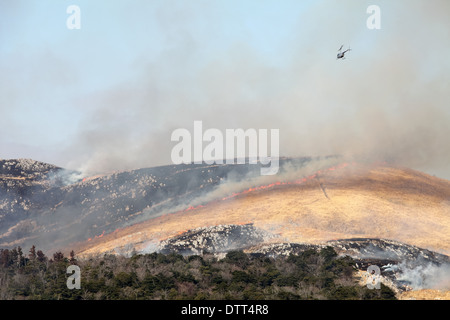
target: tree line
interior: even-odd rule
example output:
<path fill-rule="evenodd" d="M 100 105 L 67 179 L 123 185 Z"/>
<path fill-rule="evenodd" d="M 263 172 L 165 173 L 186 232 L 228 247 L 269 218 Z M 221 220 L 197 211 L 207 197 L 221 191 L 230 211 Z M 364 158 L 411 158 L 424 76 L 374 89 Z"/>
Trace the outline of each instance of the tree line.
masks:
<path fill-rule="evenodd" d="M 230 251 L 221 259 L 212 254 L 185 256 L 176 253 L 164 254 L 159 253 L 135 254 L 129 257 L 107 254 L 101 256 L 78 260 L 72 250 L 67 258 L 62 252 L 55 252 L 52 257 L 48 257 L 33 245 L 25 255 L 21 247 L 10 249 L 0 249 L 0 299 L 23 299 L 44 300 L 67 299 L 72 300 L 83 299 L 87 300 L 160 299 L 254 300 L 319 299 L 395 299 L 394 291 L 383 285 L 380 290 L 371 290 L 364 286 L 359 285 L 354 277 L 355 261 L 349 257 L 339 257 L 331 246 L 318 251 L 311 249 L 296 255 L 275 258 L 236 251 Z M 79 265 L 81 273 L 81 289 L 71 289 L 67 288 L 67 267 L 74 264 Z"/>

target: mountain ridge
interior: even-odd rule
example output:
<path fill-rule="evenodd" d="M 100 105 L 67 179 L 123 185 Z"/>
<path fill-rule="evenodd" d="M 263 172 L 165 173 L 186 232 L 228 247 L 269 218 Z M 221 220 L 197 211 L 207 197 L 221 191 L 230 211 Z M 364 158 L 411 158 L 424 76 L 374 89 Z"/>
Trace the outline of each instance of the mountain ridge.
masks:
<path fill-rule="evenodd" d="M 134 252 L 176 252 L 186 254 L 201 254 L 209 251 L 221 255 L 231 250 L 244 250 L 250 254 L 278 255 L 331 246 L 341 255 L 350 255 L 357 259 L 360 273 L 372 263 L 387 268 L 383 272 L 386 281 L 399 293 L 409 293 L 408 284 L 427 290 L 435 287 L 437 281 L 447 281 L 443 274 L 448 273 L 450 245 L 450 182 L 415 170 L 385 163 L 368 163 L 346 162 L 338 157 L 281 159 L 279 175 L 271 177 L 259 176 L 259 166 L 243 165 L 213 165 L 201 164 L 173 165 L 116 172 L 110 174 L 85 177 L 78 172 L 31 160 L 0 160 L 0 248 L 20 246 L 26 248 L 35 245 L 49 252 L 74 250 L 79 259 L 106 254 L 128 255 Z M 427 283 L 420 282 L 426 275 Z"/>
<path fill-rule="evenodd" d="M 258 167 L 247 165 L 172 165 L 118 172 L 102 176 L 84 177 L 78 172 L 28 159 L 0 160 L 0 246 L 30 245 L 47 235 L 54 248 L 63 248 L 74 242 L 80 250 L 90 252 L 95 243 L 109 239 L 113 242 L 124 235 L 131 239 L 138 231 L 143 235 L 140 240 L 130 240 L 135 244 L 142 244 L 149 239 L 160 241 L 181 233 L 187 229 L 224 224 L 243 224 L 251 222 L 260 228 L 294 242 L 317 242 L 341 238 L 364 237 L 376 237 L 391 238 L 416 245 L 447 253 L 449 248 L 442 239 L 449 227 L 450 182 L 415 170 L 383 164 L 342 163 L 340 158 L 316 158 L 285 159 L 281 161 L 281 174 L 277 179 L 257 176 Z M 401 224 L 407 229 L 412 225 L 416 231 L 421 231 L 425 242 L 401 232 Z M 182 228 L 175 227 L 177 219 L 188 222 Z M 417 219 L 426 222 L 426 228 L 416 223 Z M 155 231 L 155 223 L 160 225 L 161 232 Z M 65 241 L 58 243 L 58 237 L 64 237 Z M 367 225 L 371 225 L 373 232 L 369 232 Z M 389 223 L 389 218 L 400 223 Z M 258 218 L 255 212 L 262 212 Z"/>
<path fill-rule="evenodd" d="M 62 246 L 74 241 L 86 240 L 101 234 L 108 233 L 133 222 L 144 221 L 165 211 L 171 211 L 180 206 L 180 208 L 196 199 L 201 199 L 204 194 L 213 190 L 229 178 L 235 181 L 258 175 L 259 165 L 239 164 L 222 166 L 201 164 L 171 165 L 117 172 L 103 176 L 83 177 L 80 172 L 67 170 L 59 167 L 32 160 L 12 160 L 0 161 L 0 238 L 0 246 L 7 247 L 35 244 L 44 247 L 49 245 Z M 281 163 L 301 166 L 312 158 L 302 158 L 298 160 L 281 159 Z"/>
<path fill-rule="evenodd" d="M 356 238 L 382 238 L 393 239 L 448 254 L 448 237 L 450 210 L 448 200 L 450 193 L 450 182 L 405 168 L 395 168 L 383 165 L 371 167 L 357 166 L 343 168 L 339 174 L 338 170 L 322 171 L 319 176 L 299 184 L 278 184 L 269 189 L 256 187 L 250 192 L 238 193 L 206 205 L 171 213 L 119 230 L 100 239 L 95 239 L 81 246 L 83 251 L 92 252 L 96 250 L 120 248 L 121 241 L 133 243 L 139 247 L 147 241 L 158 242 L 177 235 L 188 229 L 226 224 L 244 224 L 250 222 L 264 230 L 281 236 L 289 242 L 306 243 L 316 243 L 335 239 Z"/>

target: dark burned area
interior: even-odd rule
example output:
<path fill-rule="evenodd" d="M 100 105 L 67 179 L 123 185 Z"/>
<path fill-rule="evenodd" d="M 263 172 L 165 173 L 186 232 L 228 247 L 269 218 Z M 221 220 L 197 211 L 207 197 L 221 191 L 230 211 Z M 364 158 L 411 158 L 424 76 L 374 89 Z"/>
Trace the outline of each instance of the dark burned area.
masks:
<path fill-rule="evenodd" d="M 27 159 L 0 160 L 0 246 L 5 247 L 37 245 L 46 248 L 62 247 L 72 242 L 83 241 L 101 234 L 109 233 L 126 225 L 137 223 L 162 214 L 172 212 L 174 208 L 181 207 L 215 189 L 225 179 L 239 181 L 259 176 L 261 165 L 245 164 L 214 165 L 198 164 L 190 164 L 172 165 L 114 173 L 98 177 L 81 177 L 79 172 L 66 170 L 55 166 Z M 296 159 L 280 159 L 280 171 L 286 166 L 302 167 L 314 159 L 308 157 Z"/>

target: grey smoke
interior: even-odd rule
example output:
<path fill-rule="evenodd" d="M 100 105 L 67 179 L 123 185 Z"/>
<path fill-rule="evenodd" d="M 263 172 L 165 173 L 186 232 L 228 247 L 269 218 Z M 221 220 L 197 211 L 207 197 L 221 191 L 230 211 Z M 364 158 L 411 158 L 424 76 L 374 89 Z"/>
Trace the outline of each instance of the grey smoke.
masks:
<path fill-rule="evenodd" d="M 48 179 L 51 184 L 61 186 L 66 186 L 77 183 L 83 180 L 84 176 L 85 177 L 83 173 L 75 171 L 73 171 L 65 169 L 59 169 L 59 170 L 49 174 Z"/>
<path fill-rule="evenodd" d="M 331 154 L 340 154 L 358 159 L 381 159 L 449 178 L 450 147 L 448 140 L 450 133 L 450 112 L 448 108 L 449 64 L 450 47 L 447 40 L 450 22 L 443 13 L 450 10 L 449 1 L 399 1 L 395 3 L 380 2 L 382 13 L 382 29 L 374 31 L 365 27 L 367 2 L 343 1 L 338 3 L 326 2 L 312 5 L 306 12 L 299 13 L 297 32 L 290 34 L 290 39 L 278 50 L 286 56 L 281 65 L 270 65 L 250 44 L 238 42 L 219 55 L 205 59 L 205 44 L 197 41 L 194 25 L 202 19 L 188 3 L 178 4 L 173 8 L 162 8 L 158 19 L 168 43 L 167 51 L 156 60 L 139 60 L 141 72 L 133 81 L 116 86 L 105 92 L 97 92 L 83 99 L 87 113 L 74 139 L 65 151 L 71 156 L 66 160 L 68 167 L 86 172 L 130 169 L 171 163 L 170 152 L 174 144 L 170 140 L 171 132 L 178 127 L 192 130 L 194 120 L 202 120 L 205 128 L 280 129 L 280 156 L 311 156 Z M 352 54 L 344 61 L 335 61 L 335 52 L 343 42 L 352 46 Z M 189 13 L 179 20 L 171 19 L 184 10 Z M 129 19 L 141 19 L 130 14 Z"/>
<path fill-rule="evenodd" d="M 367 8 L 373 1 L 346 0 L 312 3 L 303 11 L 298 11 L 298 18 L 285 35 L 255 34 L 247 29 L 245 19 L 264 21 L 265 25 L 271 26 L 272 21 L 258 12 L 259 2 L 244 16 L 237 14 L 222 15 L 213 3 L 176 1 L 155 5 L 144 1 L 121 7 L 120 14 L 104 10 L 89 12 L 91 16 L 112 23 L 120 32 L 100 33 L 109 29 L 93 30 L 83 23 L 82 37 L 99 37 L 99 42 L 93 48 L 75 47 L 85 59 L 101 59 L 102 55 L 113 55 L 118 61 L 131 59 L 125 53 L 106 51 L 110 42 L 124 42 L 124 51 L 129 50 L 134 60 L 126 65 L 126 79 L 112 64 L 108 70 L 99 69 L 91 70 L 92 64 L 70 60 L 63 50 L 43 44 L 30 56 L 26 46 L 5 51 L 0 64 L 0 125 L 2 158 L 22 157 L 37 159 L 90 174 L 170 164 L 171 132 L 177 128 L 191 129 L 194 120 L 202 120 L 206 128 L 231 129 L 280 129 L 280 156 L 310 156 L 338 154 L 386 160 L 448 178 L 450 147 L 448 143 L 450 117 L 448 90 L 450 65 L 447 58 L 450 54 L 448 38 L 450 5 L 447 0 L 424 1 L 416 0 L 378 1 L 381 10 L 382 30 L 366 29 Z M 1 3 L 2 14 L 0 35 L 8 39 L 25 29 L 26 13 L 39 5 L 23 1 Z M 208 45 L 227 24 L 232 28 L 242 28 L 242 37 L 218 52 Z M 141 40 L 138 46 L 127 46 L 126 37 L 133 38 L 135 28 L 146 28 L 151 32 L 157 32 L 163 45 L 160 54 L 147 54 L 154 44 L 150 37 Z M 107 90 L 83 90 L 95 79 L 103 79 L 96 73 L 102 71 L 117 77 Z M 337 62 L 334 55 L 341 44 L 350 45 L 353 50 L 347 60 Z M 265 39 L 272 55 L 260 51 L 253 44 L 256 36 Z M 280 2 L 280 10 L 271 14 L 279 18 L 290 6 Z M 35 119 L 30 126 L 23 118 Z M 53 35 L 38 35 L 45 38 Z"/>
<path fill-rule="evenodd" d="M 398 273 L 397 280 L 404 281 L 408 283 L 410 287 L 416 290 L 425 289 L 448 290 L 450 289 L 450 265 L 446 264 L 438 265 L 430 263 L 416 264 L 413 268 L 405 262 L 398 265 L 400 272 Z"/>

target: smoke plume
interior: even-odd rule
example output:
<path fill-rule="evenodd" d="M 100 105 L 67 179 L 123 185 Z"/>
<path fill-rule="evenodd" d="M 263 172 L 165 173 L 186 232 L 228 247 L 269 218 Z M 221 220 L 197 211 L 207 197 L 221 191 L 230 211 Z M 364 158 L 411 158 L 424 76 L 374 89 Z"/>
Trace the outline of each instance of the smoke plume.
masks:
<path fill-rule="evenodd" d="M 416 265 L 416 266 L 412 268 L 406 263 L 404 262 L 399 265 L 401 272 L 398 277 L 397 275 L 397 280 L 407 282 L 412 288 L 416 290 L 425 289 L 448 290 L 450 289 L 450 265 L 446 264 L 441 265 L 431 264 L 432 263 Z"/>
<path fill-rule="evenodd" d="M 319 156 L 338 154 L 359 159 L 385 160 L 450 179 L 449 156 L 450 116 L 448 91 L 450 70 L 449 20 L 446 14 L 450 9 L 448 0 L 423 1 L 419 0 L 376 1 L 381 10 L 381 30 L 369 30 L 366 24 L 368 7 L 373 1 L 324 1 L 300 5 L 284 2 L 259 1 L 233 4 L 233 10 L 220 2 L 184 1 L 163 2 L 136 1 L 133 5 L 106 4 L 93 7 L 87 3 L 82 5 L 83 29 L 67 33 L 64 25 L 65 11 L 52 6 L 44 11 L 40 5 L 22 1 L 2 5 L 0 36 L 4 37 L 0 62 L 0 127 L 2 158 L 34 158 L 87 174 L 93 174 L 171 164 L 171 150 L 175 144 L 170 139 L 172 131 L 182 127 L 192 131 L 194 120 L 203 121 L 204 128 L 231 129 L 280 129 L 280 156 Z M 337 49 L 342 45 L 352 48 L 344 60 L 336 60 Z M 33 25 L 42 24 L 42 33 L 36 34 Z"/>
<path fill-rule="evenodd" d="M 66 161 L 69 168 L 92 173 L 159 165 L 171 163 L 170 152 L 175 143 L 170 141 L 171 132 L 178 127 L 192 130 L 194 120 L 202 120 L 205 128 L 280 129 L 280 156 L 314 156 L 337 154 L 363 159 L 385 160 L 449 178 L 450 128 L 450 112 L 448 108 L 449 56 L 448 32 L 450 22 L 443 13 L 450 9 L 448 1 L 400 1 L 395 3 L 381 2 L 382 30 L 370 30 L 366 28 L 368 2 L 343 1 L 338 3 L 324 2 L 312 5 L 299 14 L 295 29 L 275 51 L 281 56 L 276 66 L 250 44 L 253 39 L 249 35 L 248 42 L 239 41 L 212 56 L 207 55 L 209 47 L 196 32 L 197 23 L 210 23 L 213 29 L 217 13 L 209 6 L 204 8 L 209 14 L 207 19 L 195 13 L 195 4 L 183 3 L 170 8 L 160 8 L 158 21 L 167 43 L 166 51 L 155 60 L 139 59 L 140 72 L 132 81 L 115 86 L 105 92 L 96 92 L 82 99 L 87 113 L 74 139 L 65 151 L 71 158 Z M 341 43 L 352 48 L 345 61 L 335 60 L 335 54 Z M 183 19 L 175 19 L 186 9 Z"/>

